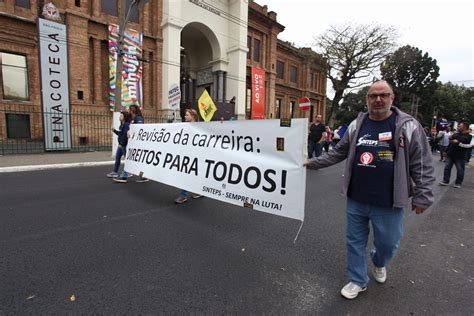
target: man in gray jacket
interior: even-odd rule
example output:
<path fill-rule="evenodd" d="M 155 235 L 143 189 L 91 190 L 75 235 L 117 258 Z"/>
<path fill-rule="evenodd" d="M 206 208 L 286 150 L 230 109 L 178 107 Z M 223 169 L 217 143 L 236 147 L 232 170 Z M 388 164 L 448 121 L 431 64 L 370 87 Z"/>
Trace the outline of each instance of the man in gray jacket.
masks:
<path fill-rule="evenodd" d="M 340 292 L 346 299 L 353 299 L 361 292 L 366 290 L 369 279 L 367 271 L 367 255 L 366 250 L 369 233 L 369 221 L 371 222 L 374 236 L 374 247 L 370 254 L 374 265 L 373 276 L 377 282 L 384 283 L 387 275 L 386 265 L 390 261 L 399 245 L 403 232 L 403 209 L 408 206 L 410 196 L 412 209 L 419 215 L 433 203 L 433 194 L 434 172 L 430 147 L 421 125 L 412 117 L 393 106 L 394 95 L 393 90 L 386 81 L 381 80 L 371 84 L 366 99 L 368 112 L 360 114 L 350 125 L 343 138 L 333 150 L 320 157 L 307 160 L 305 164 L 308 168 L 317 169 L 330 166 L 347 158 L 345 170 L 342 181 L 342 192 L 347 198 L 347 222 L 346 233 L 347 255 L 347 271 L 351 280 Z"/>

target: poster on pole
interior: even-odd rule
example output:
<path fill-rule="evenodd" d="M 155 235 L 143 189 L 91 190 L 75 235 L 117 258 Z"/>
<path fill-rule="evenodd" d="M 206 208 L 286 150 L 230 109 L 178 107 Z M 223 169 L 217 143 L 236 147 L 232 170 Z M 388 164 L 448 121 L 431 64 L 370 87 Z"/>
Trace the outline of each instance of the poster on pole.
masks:
<path fill-rule="evenodd" d="M 66 25 L 51 21 L 39 18 L 38 21 L 41 76 L 43 119 L 45 150 L 49 151 L 62 150 L 71 150 L 71 145 L 70 107 L 69 98 L 69 89 L 67 39 L 67 32 Z"/>
<path fill-rule="evenodd" d="M 130 126 L 130 135 L 125 160 L 125 170 L 131 173 L 228 203 L 238 205 L 260 211 L 303 221 L 304 217 L 306 174 L 306 170 L 303 166 L 307 136 L 307 119 L 292 119 L 289 125 L 280 124 L 280 120 L 206 122 L 162 124 L 138 124 Z"/>
<path fill-rule="evenodd" d="M 168 104 L 170 108 L 174 110 L 179 109 L 179 107 L 181 99 L 181 91 L 179 85 L 175 83 L 171 85 L 168 91 Z"/>
<path fill-rule="evenodd" d="M 140 60 L 142 59 L 143 49 L 142 43 L 143 39 L 143 34 L 134 30 L 127 29 L 124 34 L 123 55 L 122 86 L 122 102 L 120 111 L 128 109 L 130 105 L 134 104 L 142 106 L 142 64 Z M 114 112 L 115 106 L 115 92 L 116 78 L 117 54 L 119 34 L 119 26 L 114 24 L 109 24 L 109 78 L 110 82 L 109 87 L 109 102 L 110 110 Z"/>
<path fill-rule="evenodd" d="M 251 119 L 265 119 L 265 70 L 252 67 L 251 71 L 252 83 L 251 88 L 252 86 L 252 98 L 251 115 Z"/>

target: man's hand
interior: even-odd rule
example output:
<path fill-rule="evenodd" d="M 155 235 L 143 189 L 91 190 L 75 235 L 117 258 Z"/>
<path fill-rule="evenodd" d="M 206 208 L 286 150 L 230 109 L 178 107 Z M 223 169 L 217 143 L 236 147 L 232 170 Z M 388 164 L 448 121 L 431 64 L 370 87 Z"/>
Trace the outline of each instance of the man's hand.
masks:
<path fill-rule="evenodd" d="M 414 211 L 417 213 L 415 214 L 420 214 L 424 212 L 426 209 L 426 208 L 414 205 L 412 205 L 412 211 Z"/>
<path fill-rule="evenodd" d="M 305 159 L 303 165 L 305 167 L 307 167 L 309 163 L 307 159 Z"/>

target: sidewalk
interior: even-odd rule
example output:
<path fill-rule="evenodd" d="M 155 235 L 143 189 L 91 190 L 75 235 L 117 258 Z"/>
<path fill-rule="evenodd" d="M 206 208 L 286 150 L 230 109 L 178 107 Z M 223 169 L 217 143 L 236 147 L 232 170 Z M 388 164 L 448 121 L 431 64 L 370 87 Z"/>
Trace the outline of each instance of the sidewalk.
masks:
<path fill-rule="evenodd" d="M 59 168 L 64 168 L 86 166 L 108 165 L 114 163 L 114 159 L 110 151 L 102 151 L 100 152 L 89 152 L 71 153 L 67 152 L 57 153 L 32 154 L 26 155 L 10 155 L 0 156 L 0 173 L 9 172 L 16 172 L 34 170 L 39 170 Z"/>

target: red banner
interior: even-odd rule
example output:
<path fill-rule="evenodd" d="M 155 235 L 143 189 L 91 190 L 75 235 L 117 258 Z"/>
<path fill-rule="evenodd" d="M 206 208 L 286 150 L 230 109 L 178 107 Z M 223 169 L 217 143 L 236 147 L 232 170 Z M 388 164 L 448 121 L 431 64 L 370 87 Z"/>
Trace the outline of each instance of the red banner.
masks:
<path fill-rule="evenodd" d="M 265 70 L 259 69 L 252 67 L 251 73 L 252 83 L 252 98 L 251 115 L 251 119 L 265 119 Z"/>

